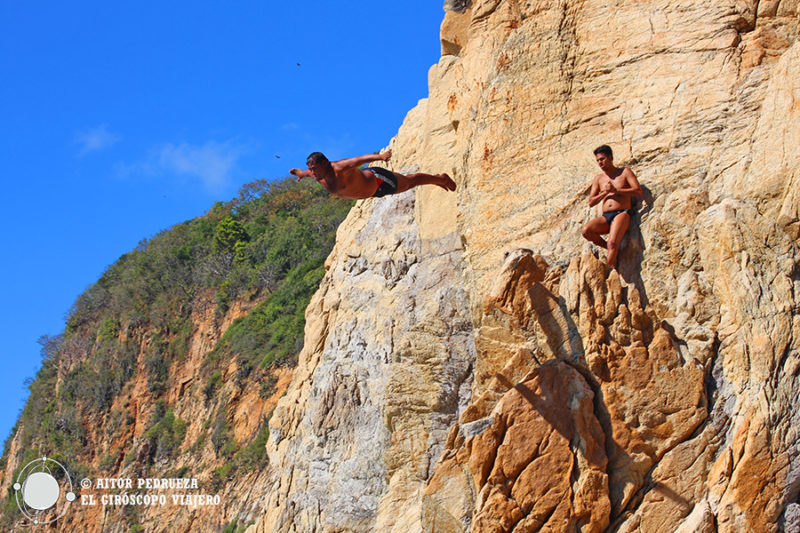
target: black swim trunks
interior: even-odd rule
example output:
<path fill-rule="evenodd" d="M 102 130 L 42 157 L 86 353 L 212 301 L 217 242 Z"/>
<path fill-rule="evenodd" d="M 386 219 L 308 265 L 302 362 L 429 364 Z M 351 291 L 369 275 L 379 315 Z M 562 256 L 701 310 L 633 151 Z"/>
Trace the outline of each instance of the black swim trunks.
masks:
<path fill-rule="evenodd" d="M 621 210 L 610 211 L 602 213 L 602 215 L 605 219 L 609 225 L 610 225 L 615 217 L 621 213 L 626 212 L 631 218 L 635 214 L 635 210 L 631 209 Z"/>
<path fill-rule="evenodd" d="M 382 197 L 387 195 L 397 193 L 397 179 L 393 172 L 381 167 L 368 167 L 364 170 L 370 170 L 380 182 L 379 186 L 373 197 Z"/>

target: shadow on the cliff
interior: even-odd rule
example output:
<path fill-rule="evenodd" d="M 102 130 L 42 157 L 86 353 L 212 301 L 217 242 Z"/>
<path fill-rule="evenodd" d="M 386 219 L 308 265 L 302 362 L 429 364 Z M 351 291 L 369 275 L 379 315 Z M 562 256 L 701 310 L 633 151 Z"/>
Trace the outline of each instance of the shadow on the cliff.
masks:
<path fill-rule="evenodd" d="M 659 327 L 668 333 L 674 344 L 678 346 L 680 349 L 678 353 L 681 355 L 683 351 L 689 351 L 689 346 L 685 339 L 681 338 L 675 330 L 675 328 L 666 320 L 660 320 Z"/>
<path fill-rule="evenodd" d="M 643 309 L 648 306 L 649 301 L 641 275 L 641 268 L 644 258 L 645 245 L 641 230 L 642 222 L 653 209 L 654 197 L 651 190 L 645 186 L 642 186 L 642 197 L 634 200 L 633 207 L 637 213 L 631 218 L 630 226 L 621 244 L 618 272 L 624 281 L 636 287 L 640 295 Z"/>
<path fill-rule="evenodd" d="M 672 500 L 682 507 L 684 512 L 689 513 L 693 507 L 693 504 L 662 482 L 654 482 L 649 489 L 663 495 Z"/>

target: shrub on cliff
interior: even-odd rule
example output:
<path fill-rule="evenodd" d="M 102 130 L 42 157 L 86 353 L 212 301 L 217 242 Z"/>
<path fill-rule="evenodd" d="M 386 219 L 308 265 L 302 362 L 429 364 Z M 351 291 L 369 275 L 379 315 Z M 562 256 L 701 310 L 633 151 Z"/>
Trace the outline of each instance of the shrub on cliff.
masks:
<path fill-rule="evenodd" d="M 174 415 L 174 410 L 166 408 L 166 404 L 163 400 L 159 400 L 157 404 L 151 419 L 151 425 L 144 435 L 145 438 L 150 440 L 154 459 L 169 459 L 175 454 L 183 441 L 187 430 L 187 423 Z"/>

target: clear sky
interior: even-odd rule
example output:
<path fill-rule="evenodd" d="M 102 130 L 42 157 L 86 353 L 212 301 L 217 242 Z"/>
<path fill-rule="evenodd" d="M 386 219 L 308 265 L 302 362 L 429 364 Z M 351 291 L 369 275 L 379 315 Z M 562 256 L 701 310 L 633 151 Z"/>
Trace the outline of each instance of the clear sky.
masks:
<path fill-rule="evenodd" d="M 262 1 L 74 2 L 0 1 L 0 179 L 5 230 L 0 275 L 3 284 L 0 302 L 0 395 L 0 439 L 7 437 L 27 396 L 24 378 L 35 376 L 40 360 L 38 337 L 63 331 L 65 316 L 77 296 L 120 256 L 161 230 L 206 212 L 216 201 L 233 198 L 241 185 L 258 178 L 283 178 L 291 167 L 302 167 L 309 152 L 320 150 L 333 159 L 373 152 L 387 145 L 410 108 L 427 95 L 427 71 L 439 58 L 438 30 L 443 16 L 442 0 L 414 0 L 403 2 Z"/>

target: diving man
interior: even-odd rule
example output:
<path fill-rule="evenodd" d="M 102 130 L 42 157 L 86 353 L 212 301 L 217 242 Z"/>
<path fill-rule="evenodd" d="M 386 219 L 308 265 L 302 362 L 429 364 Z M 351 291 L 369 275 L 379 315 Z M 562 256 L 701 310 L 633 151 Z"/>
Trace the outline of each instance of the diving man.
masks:
<path fill-rule="evenodd" d="M 293 168 L 289 172 L 296 176 L 298 181 L 306 177 L 312 177 L 333 195 L 350 199 L 361 199 L 401 193 L 418 186 L 428 184 L 436 185 L 448 191 L 454 191 L 457 185 L 446 173 L 433 175 L 422 173 L 403 175 L 381 167 L 372 167 L 360 168 L 361 166 L 374 161 L 388 161 L 392 154 L 391 149 L 379 154 L 372 154 L 330 162 L 321 152 L 314 152 L 307 157 L 308 170 Z"/>

